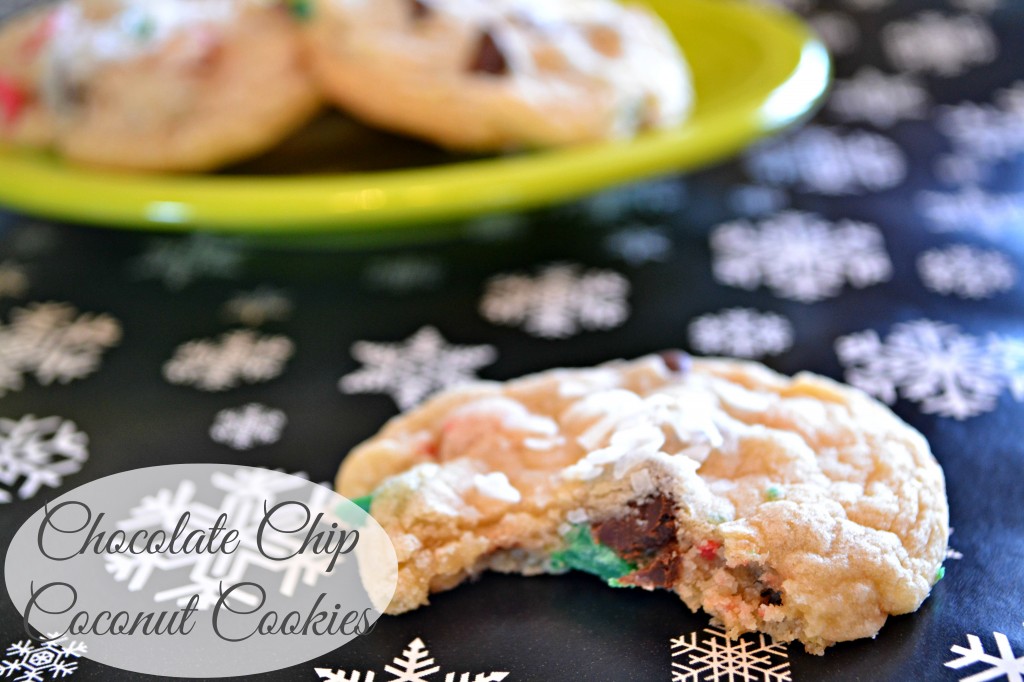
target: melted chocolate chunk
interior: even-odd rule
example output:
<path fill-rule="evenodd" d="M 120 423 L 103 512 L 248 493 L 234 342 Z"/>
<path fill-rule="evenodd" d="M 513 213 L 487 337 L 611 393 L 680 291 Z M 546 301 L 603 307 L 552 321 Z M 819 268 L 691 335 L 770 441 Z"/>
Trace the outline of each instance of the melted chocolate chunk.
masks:
<path fill-rule="evenodd" d="M 625 560 L 634 563 L 642 559 L 649 559 L 676 539 L 676 524 L 671 500 L 662 494 L 641 505 L 631 504 L 629 512 L 623 517 L 612 519 L 595 525 L 594 530 L 595 538 L 602 544 L 612 549 Z"/>
<path fill-rule="evenodd" d="M 485 30 L 481 34 L 472 60 L 469 67 L 470 72 L 494 75 L 506 75 L 509 69 L 506 58 L 498 46 L 493 36 L 489 31 Z"/>
<path fill-rule="evenodd" d="M 660 353 L 660 357 L 668 369 L 673 372 L 680 374 L 684 374 L 688 372 L 692 365 L 692 359 L 690 355 L 682 351 L 676 350 L 670 350 Z"/>
<path fill-rule="evenodd" d="M 412 18 L 417 21 L 423 20 L 429 17 L 432 13 L 432 9 L 430 5 L 422 0 L 408 0 Z"/>
<path fill-rule="evenodd" d="M 778 606 L 783 604 L 781 592 L 771 589 L 764 589 L 761 593 L 761 600 L 762 604 Z"/>
<path fill-rule="evenodd" d="M 676 584 L 680 576 L 682 568 L 682 561 L 679 555 L 672 550 L 659 555 L 649 564 L 620 579 L 620 583 L 626 585 L 632 585 L 647 589 L 662 588 L 670 588 Z"/>

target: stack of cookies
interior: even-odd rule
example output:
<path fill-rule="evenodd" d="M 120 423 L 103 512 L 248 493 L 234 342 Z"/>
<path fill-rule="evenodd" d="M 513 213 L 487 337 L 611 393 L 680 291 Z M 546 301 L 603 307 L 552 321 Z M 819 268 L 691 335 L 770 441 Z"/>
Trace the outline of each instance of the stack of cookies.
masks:
<path fill-rule="evenodd" d="M 692 98 L 689 75 L 679 48 L 662 21 L 647 10 L 607 0 L 150 0 L 69 0 L 17 17 L 0 31 L 0 141 L 19 147 L 54 149 L 70 161 L 100 167 L 147 171 L 208 171 L 267 151 L 306 124 L 328 102 L 374 126 L 417 137 L 449 149 L 482 152 L 567 145 L 630 137 L 642 131 L 678 125 L 686 117 Z"/>

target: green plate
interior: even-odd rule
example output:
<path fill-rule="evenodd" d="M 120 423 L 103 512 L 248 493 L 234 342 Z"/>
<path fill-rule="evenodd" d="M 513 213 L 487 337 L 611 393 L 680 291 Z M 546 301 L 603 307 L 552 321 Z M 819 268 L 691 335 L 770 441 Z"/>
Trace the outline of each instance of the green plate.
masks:
<path fill-rule="evenodd" d="M 576 197 L 610 185 L 663 172 L 692 169 L 729 156 L 755 140 L 797 121 L 815 107 L 827 89 L 831 69 L 826 50 L 805 25 L 792 16 L 774 8 L 730 0 L 646 0 L 669 24 L 684 50 L 694 76 L 697 103 L 691 118 L 680 127 L 641 136 L 633 140 L 498 157 L 470 158 L 449 156 L 431 147 L 375 132 L 334 115 L 314 124 L 268 156 L 219 174 L 196 176 L 135 175 L 92 171 L 64 164 L 50 155 L 0 150 L 0 203 L 27 213 L 99 225 L 139 229 L 203 228 L 237 232 L 296 233 L 391 229 L 494 211 L 530 208 Z M 338 159 L 373 160 L 341 166 Z"/>

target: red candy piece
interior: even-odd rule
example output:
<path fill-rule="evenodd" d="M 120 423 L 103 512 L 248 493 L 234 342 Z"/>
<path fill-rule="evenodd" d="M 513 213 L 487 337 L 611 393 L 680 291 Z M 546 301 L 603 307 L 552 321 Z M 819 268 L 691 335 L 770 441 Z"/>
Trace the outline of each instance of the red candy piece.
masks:
<path fill-rule="evenodd" d="M 10 79 L 0 76 L 0 122 L 9 126 L 14 124 L 21 115 L 28 101 L 28 97 L 26 93 L 17 83 Z"/>
<path fill-rule="evenodd" d="M 702 558 L 708 561 L 712 561 L 716 558 L 717 553 L 721 546 L 721 543 L 713 540 L 706 540 L 698 546 L 698 550 Z"/>
<path fill-rule="evenodd" d="M 21 47 L 22 55 L 25 59 L 30 59 L 36 56 L 46 43 L 52 38 L 56 31 L 58 20 L 58 11 L 53 11 L 36 28 L 23 43 Z"/>

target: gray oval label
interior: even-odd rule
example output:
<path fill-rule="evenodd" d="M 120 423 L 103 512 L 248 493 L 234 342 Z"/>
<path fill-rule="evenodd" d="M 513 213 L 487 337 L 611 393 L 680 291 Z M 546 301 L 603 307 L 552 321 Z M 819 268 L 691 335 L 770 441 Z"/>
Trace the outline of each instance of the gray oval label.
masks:
<path fill-rule="evenodd" d="M 5 574 L 8 593 L 34 635 L 53 640 L 93 660 L 130 671 L 181 677 L 222 677 L 257 674 L 291 666 L 322 655 L 370 631 L 392 597 L 397 583 L 397 558 L 385 530 L 355 503 L 303 478 L 269 470 L 234 465 L 190 464 L 146 468 L 120 473 L 85 484 L 47 504 L 20 528 L 7 551 Z"/>

